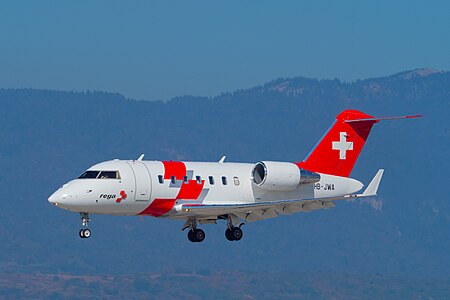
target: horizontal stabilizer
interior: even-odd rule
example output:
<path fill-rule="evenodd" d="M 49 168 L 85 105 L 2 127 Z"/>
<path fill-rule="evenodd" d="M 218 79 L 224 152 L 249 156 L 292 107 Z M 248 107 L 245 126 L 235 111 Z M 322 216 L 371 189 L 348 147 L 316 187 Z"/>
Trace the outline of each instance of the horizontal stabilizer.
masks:
<path fill-rule="evenodd" d="M 368 196 L 373 196 L 377 195 L 377 191 L 382 177 L 384 172 L 384 169 L 380 169 L 376 174 L 365 190 L 361 196 L 367 197 Z"/>
<path fill-rule="evenodd" d="M 383 117 L 375 118 L 377 117 L 369 118 L 365 118 L 355 119 L 345 120 L 345 123 L 361 122 L 366 121 L 374 121 L 376 122 L 384 120 L 389 120 L 406 119 L 419 118 L 423 116 L 423 115 L 418 114 L 420 115 L 399 116 L 389 117 Z"/>

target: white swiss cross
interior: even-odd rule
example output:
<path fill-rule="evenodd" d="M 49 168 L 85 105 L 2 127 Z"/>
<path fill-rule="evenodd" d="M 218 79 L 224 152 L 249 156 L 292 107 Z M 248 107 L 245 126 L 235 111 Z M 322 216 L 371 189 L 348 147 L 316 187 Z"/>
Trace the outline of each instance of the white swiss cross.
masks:
<path fill-rule="evenodd" d="M 333 150 L 337 150 L 341 151 L 339 153 L 340 160 L 345 160 L 346 158 L 346 151 L 349 150 L 353 150 L 353 142 L 346 142 L 347 134 L 346 132 L 340 132 L 340 141 L 338 141 L 332 142 L 332 148 Z"/>

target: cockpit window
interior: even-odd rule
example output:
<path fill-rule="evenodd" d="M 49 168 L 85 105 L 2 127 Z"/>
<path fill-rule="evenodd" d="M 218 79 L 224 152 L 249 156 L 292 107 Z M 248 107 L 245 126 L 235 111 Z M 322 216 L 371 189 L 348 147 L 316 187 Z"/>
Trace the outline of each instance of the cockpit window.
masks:
<path fill-rule="evenodd" d="M 97 177 L 100 172 L 98 171 L 87 171 L 85 172 L 77 178 L 80 179 L 93 179 L 97 178 Z"/>
<path fill-rule="evenodd" d="M 98 178 L 101 179 L 120 179 L 120 176 L 118 171 L 101 171 L 101 172 Z"/>
<path fill-rule="evenodd" d="M 121 179 L 118 171 L 95 171 L 89 170 L 85 172 L 80 176 L 77 178 L 79 179 Z"/>

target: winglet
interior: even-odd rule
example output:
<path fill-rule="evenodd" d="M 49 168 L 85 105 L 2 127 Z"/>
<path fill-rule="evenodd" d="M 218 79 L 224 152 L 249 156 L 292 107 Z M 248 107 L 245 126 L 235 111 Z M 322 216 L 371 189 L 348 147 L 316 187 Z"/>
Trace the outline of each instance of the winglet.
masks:
<path fill-rule="evenodd" d="M 377 195 L 377 191 L 382 177 L 384 172 L 384 169 L 379 169 L 378 171 L 363 193 L 361 196 L 365 197 L 368 196 L 373 196 Z"/>

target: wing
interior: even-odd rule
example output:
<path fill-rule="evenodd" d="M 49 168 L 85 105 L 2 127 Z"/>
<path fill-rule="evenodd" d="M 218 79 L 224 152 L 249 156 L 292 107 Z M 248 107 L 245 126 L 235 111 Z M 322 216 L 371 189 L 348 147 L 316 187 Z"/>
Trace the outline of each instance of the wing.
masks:
<path fill-rule="evenodd" d="M 193 217 L 200 219 L 216 218 L 217 216 L 229 214 L 233 214 L 242 219 L 251 222 L 299 212 L 308 212 L 313 210 L 330 208 L 335 206 L 334 201 L 339 200 L 346 200 L 364 197 L 376 196 L 377 190 L 383 174 L 384 170 L 380 169 L 362 194 L 353 194 L 337 197 L 302 199 L 285 200 L 238 204 L 182 204 L 180 211 L 180 215 L 186 218 Z"/>

